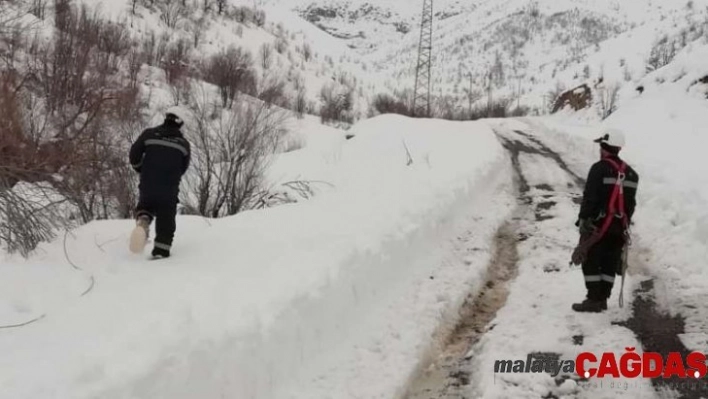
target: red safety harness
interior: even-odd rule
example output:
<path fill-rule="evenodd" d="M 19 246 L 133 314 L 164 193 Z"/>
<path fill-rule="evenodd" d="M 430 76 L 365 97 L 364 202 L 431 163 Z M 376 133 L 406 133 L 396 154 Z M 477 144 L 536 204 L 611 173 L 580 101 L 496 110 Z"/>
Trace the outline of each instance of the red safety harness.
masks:
<path fill-rule="evenodd" d="M 615 217 L 621 218 L 624 231 L 626 233 L 629 227 L 628 217 L 625 211 L 624 188 L 624 182 L 626 178 L 626 171 L 627 165 L 623 162 L 618 163 L 609 158 L 603 158 L 603 160 L 609 163 L 617 173 L 617 177 L 613 191 L 610 198 L 605 218 L 597 232 L 598 236 L 598 239 L 603 237 L 607 232 Z"/>
<path fill-rule="evenodd" d="M 600 226 L 588 237 L 581 237 L 580 241 L 573 254 L 571 264 L 580 264 L 583 262 L 588 250 L 603 238 L 609 229 L 612 223 L 615 218 L 620 218 L 623 226 L 623 230 L 626 240 L 622 255 L 621 276 L 622 274 L 622 285 L 619 296 L 619 304 L 621 308 L 624 305 L 623 294 L 626 269 L 627 269 L 627 259 L 628 247 L 630 244 L 629 219 L 625 209 L 624 186 L 627 166 L 623 161 L 619 163 L 609 158 L 603 158 L 603 160 L 609 163 L 617 173 L 617 178 L 607 208 L 607 212 Z"/>
<path fill-rule="evenodd" d="M 603 160 L 608 162 L 614 169 L 617 173 L 617 179 L 608 204 L 604 218 L 600 225 L 590 235 L 581 235 L 579 243 L 573 254 L 571 264 L 580 264 L 583 262 L 588 250 L 603 238 L 609 229 L 614 219 L 619 218 L 622 220 L 623 230 L 626 240 L 626 245 L 630 243 L 629 220 L 625 210 L 624 185 L 626 177 L 625 173 L 628 166 L 624 162 L 618 163 L 610 158 L 603 158 Z"/>

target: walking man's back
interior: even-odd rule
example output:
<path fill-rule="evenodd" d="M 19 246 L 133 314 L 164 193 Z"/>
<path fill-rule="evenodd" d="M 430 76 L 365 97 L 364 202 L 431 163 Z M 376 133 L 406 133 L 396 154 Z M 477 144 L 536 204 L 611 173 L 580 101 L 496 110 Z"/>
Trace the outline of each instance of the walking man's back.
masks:
<path fill-rule="evenodd" d="M 183 125 L 185 111 L 178 107 L 172 107 L 166 113 L 163 125 L 145 130 L 131 147 L 129 157 L 131 165 L 136 172 L 140 173 L 139 200 L 136 210 L 137 227 L 131 238 L 131 252 L 142 252 L 146 242 L 150 224 L 156 220 L 156 236 L 152 253 L 153 257 L 169 257 L 176 227 L 176 212 L 178 201 L 180 182 L 190 163 L 190 144 L 184 137 L 180 129 Z"/>

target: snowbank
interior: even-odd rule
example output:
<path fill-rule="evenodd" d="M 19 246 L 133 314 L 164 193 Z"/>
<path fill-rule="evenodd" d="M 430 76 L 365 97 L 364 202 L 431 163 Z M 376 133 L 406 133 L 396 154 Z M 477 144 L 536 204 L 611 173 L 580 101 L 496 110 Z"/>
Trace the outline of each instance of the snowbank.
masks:
<path fill-rule="evenodd" d="M 0 398 L 219 398 L 332 397 L 392 398 L 400 390 L 445 316 L 481 281 L 491 238 L 512 204 L 509 167 L 499 143 L 485 124 L 419 121 L 387 116 L 363 122 L 352 129 L 356 137 L 348 141 L 336 140 L 318 150 L 324 155 L 321 170 L 311 167 L 307 173 L 330 183 L 334 189 L 305 202 L 214 221 L 188 216 L 179 219 L 173 259 L 152 262 L 127 254 L 127 238 L 132 225 L 130 221 L 106 221 L 89 224 L 42 248 L 34 258 L 26 261 L 7 256 L 0 258 L 0 325 L 17 324 L 45 315 L 39 321 L 20 328 L 0 329 Z M 480 253 L 466 264 L 442 262 L 446 242 L 462 222 L 479 221 L 473 236 Z M 296 168 L 298 153 L 307 161 L 312 154 L 305 149 L 291 153 L 290 168 Z"/>

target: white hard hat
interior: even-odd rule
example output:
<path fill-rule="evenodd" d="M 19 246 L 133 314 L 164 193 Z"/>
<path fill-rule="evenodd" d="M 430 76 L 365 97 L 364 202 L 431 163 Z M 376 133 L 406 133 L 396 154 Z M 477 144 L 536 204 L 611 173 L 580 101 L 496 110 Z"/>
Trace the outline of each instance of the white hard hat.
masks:
<path fill-rule="evenodd" d="M 168 116 L 172 116 L 176 118 L 175 122 L 176 121 L 179 124 L 183 124 L 186 120 L 188 113 L 186 109 L 180 106 L 172 106 L 165 111 L 165 115 Z"/>
<path fill-rule="evenodd" d="M 624 133 L 620 129 L 609 128 L 604 130 L 604 135 L 594 141 L 601 144 L 603 143 L 610 146 L 620 148 L 624 147 L 626 142 Z"/>

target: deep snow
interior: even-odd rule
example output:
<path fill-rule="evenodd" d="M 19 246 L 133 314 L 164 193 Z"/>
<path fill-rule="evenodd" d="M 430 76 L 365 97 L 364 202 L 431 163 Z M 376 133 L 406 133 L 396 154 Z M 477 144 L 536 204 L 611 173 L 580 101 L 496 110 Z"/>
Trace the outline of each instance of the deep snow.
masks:
<path fill-rule="evenodd" d="M 29 261 L 4 255 L 1 268 L 2 324 L 16 324 L 45 314 L 45 318 L 24 327 L 0 330 L 0 398 L 194 398 L 237 397 L 241 398 L 322 397 L 391 397 L 402 388 L 431 344 L 430 337 L 446 323 L 454 323 L 455 309 L 484 274 L 492 235 L 512 207 L 509 169 L 501 147 L 486 124 L 411 120 L 401 117 L 381 117 L 361 123 L 352 132 L 355 138 L 319 146 L 321 166 L 302 171 L 335 187 L 306 202 L 243 214 L 218 221 L 180 216 L 173 259 L 151 262 L 127 253 L 131 221 L 94 222 L 67 234 L 66 238 L 43 246 Z M 449 258 L 454 245 L 469 249 L 467 259 Z M 474 229 L 462 243 L 454 239 L 472 225 Z M 304 148 L 302 158 L 310 163 L 313 155 Z M 413 162 L 408 166 L 407 146 Z M 72 269 L 69 260 L 81 270 Z"/>

